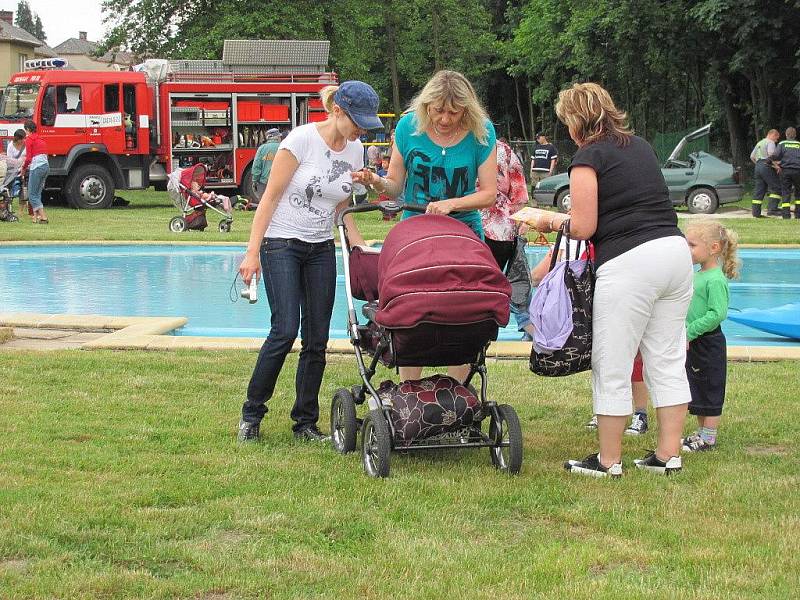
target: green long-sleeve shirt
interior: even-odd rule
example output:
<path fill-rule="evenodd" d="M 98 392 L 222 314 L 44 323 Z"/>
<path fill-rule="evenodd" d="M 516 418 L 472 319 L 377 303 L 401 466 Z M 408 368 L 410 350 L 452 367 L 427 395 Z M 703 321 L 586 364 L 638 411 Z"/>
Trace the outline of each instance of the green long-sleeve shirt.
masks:
<path fill-rule="evenodd" d="M 279 147 L 279 141 L 270 141 L 261 145 L 257 151 L 253 162 L 252 171 L 253 182 L 257 184 L 259 183 L 263 184 L 267 182 L 271 169 L 274 157 Z"/>
<path fill-rule="evenodd" d="M 691 300 L 686 319 L 687 329 L 687 337 L 690 342 L 703 334 L 715 330 L 727 316 L 729 301 L 729 294 L 728 281 L 719 267 L 704 271 L 700 271 L 694 274 L 694 292 Z"/>

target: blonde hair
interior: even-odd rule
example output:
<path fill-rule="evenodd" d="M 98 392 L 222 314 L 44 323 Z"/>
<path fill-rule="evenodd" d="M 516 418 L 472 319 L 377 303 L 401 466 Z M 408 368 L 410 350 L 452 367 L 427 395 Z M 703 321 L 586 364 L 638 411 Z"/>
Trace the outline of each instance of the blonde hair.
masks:
<path fill-rule="evenodd" d="M 616 107 L 609 93 L 597 83 L 581 83 L 561 91 L 555 107 L 558 118 L 568 127 L 570 134 L 577 143 L 586 145 L 610 136 L 618 146 L 625 146 L 634 132 L 628 125 L 626 113 Z"/>
<path fill-rule="evenodd" d="M 335 85 L 330 85 L 323 88 L 319 92 L 325 111 L 330 115 L 333 111 L 335 105 L 334 98 L 335 93 L 339 90 L 339 86 Z"/>
<path fill-rule="evenodd" d="M 428 112 L 429 106 L 451 106 L 457 109 L 463 109 L 462 125 L 469 131 L 473 133 L 478 142 L 483 145 L 488 145 L 488 134 L 486 124 L 489 119 L 486 111 L 478 98 L 472 85 L 463 74 L 455 71 L 441 70 L 434 74 L 419 93 L 411 101 L 408 111 L 415 112 L 417 125 L 416 133 L 421 134 L 430 126 L 431 120 Z"/>
<path fill-rule="evenodd" d="M 722 261 L 721 269 L 728 279 L 735 279 L 739 277 L 739 270 L 741 263 L 737 256 L 738 244 L 738 236 L 736 232 L 722 225 L 719 221 L 708 219 L 701 219 L 690 223 L 687 227 L 687 233 L 692 232 L 696 234 L 702 240 L 709 245 L 713 243 L 719 243 L 721 249 L 720 254 Z"/>

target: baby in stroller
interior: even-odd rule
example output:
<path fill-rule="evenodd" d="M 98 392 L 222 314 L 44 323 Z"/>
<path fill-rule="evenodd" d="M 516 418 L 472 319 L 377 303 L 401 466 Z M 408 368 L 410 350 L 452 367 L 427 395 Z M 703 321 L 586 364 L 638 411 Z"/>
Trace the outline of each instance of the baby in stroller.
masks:
<path fill-rule="evenodd" d="M 464 223 L 445 215 L 421 215 L 402 221 L 389 232 L 379 253 L 349 244 L 343 223 L 344 214 L 377 210 L 394 215 L 403 210 L 422 211 L 421 206 L 384 202 L 377 204 L 348 207 L 336 218 L 342 245 L 348 308 L 348 325 L 362 384 L 337 390 L 331 406 L 331 427 L 333 447 L 341 453 L 354 451 L 359 423 L 362 434 L 362 462 L 367 475 L 385 477 L 389 471 L 389 453 L 393 450 L 411 451 L 424 449 L 488 447 L 495 467 L 517 474 L 522 463 L 522 437 L 518 418 L 513 408 L 487 400 L 486 350 L 509 319 L 510 286 L 488 248 Z M 467 363 L 471 365 L 464 383 L 442 374 L 395 384 L 388 380 L 377 386 L 371 382 L 379 362 L 389 367 L 414 366 L 438 367 Z M 356 405 L 368 403 L 369 413 L 360 423 L 356 416 Z M 361 310 L 367 324 L 359 324 L 354 298 L 366 301 Z M 488 416 L 490 423 L 488 434 L 481 432 L 481 421 Z M 469 384 L 477 374 L 481 380 L 479 391 Z"/>
<path fill-rule="evenodd" d="M 9 186 L 13 183 L 13 177 L 11 181 L 7 181 L 7 170 L 6 155 L 0 155 L 0 187 L 0 221 L 5 222 L 16 222 L 20 219 L 13 213 L 11 206 L 12 196 Z"/>
<path fill-rule="evenodd" d="M 223 216 L 219 224 L 219 232 L 230 232 L 232 220 L 232 202 L 230 197 L 212 192 L 203 191 L 207 176 L 207 168 L 205 164 L 199 163 L 189 167 L 175 170 L 169 175 L 167 189 L 176 207 L 182 212 L 182 216 L 172 218 L 169 225 L 170 231 L 179 232 L 189 229 L 203 231 L 208 225 L 206 214 L 208 208 Z"/>

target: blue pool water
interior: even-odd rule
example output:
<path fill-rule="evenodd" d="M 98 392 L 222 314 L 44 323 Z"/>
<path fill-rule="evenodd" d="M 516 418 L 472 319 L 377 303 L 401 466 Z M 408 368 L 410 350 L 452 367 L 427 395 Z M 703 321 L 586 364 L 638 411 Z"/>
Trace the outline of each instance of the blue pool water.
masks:
<path fill-rule="evenodd" d="M 100 245 L 57 245 L 53 246 L 0 246 L 0 312 L 95 314 L 127 316 L 183 316 L 189 319 L 188 325 L 176 331 L 175 335 L 265 337 L 269 319 L 269 311 L 263 286 L 259 286 L 259 302 L 253 305 L 244 300 L 230 301 L 231 286 L 244 248 L 240 246 Z M 743 249 L 740 254 L 744 262 L 741 281 L 731 283 L 732 309 L 766 308 L 799 301 L 800 297 L 800 249 Z M 761 333 L 745 326 L 726 321 L 723 326 L 730 345 L 799 345 L 780 337 Z M 346 337 L 346 305 L 343 277 L 340 273 L 331 329 L 331 337 Z M 529 258 L 533 265 L 544 255 L 545 248 L 532 247 Z M 515 340 L 520 337 L 514 328 L 507 328 L 500 333 L 500 339 Z M 242 285 L 239 280 L 233 293 L 237 296 Z"/>

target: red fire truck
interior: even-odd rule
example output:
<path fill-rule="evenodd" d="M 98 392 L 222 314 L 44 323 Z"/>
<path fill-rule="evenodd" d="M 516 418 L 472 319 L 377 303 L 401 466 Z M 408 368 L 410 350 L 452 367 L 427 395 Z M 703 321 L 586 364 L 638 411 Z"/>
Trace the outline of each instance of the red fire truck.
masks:
<path fill-rule="evenodd" d="M 265 140 L 267 129 L 278 128 L 285 132 L 298 125 L 326 118 L 318 93 L 325 86 L 336 82 L 335 74 L 327 71 L 328 41 L 254 41 L 226 40 L 222 60 L 146 61 L 140 72 L 106 72 L 67 70 L 59 59 L 29 61 L 31 69 L 12 76 L 0 102 L 0 137 L 4 146 L 26 119 L 32 119 L 47 144 L 50 167 L 46 188 L 61 190 L 71 206 L 78 208 L 110 208 L 116 190 L 148 188 L 165 189 L 167 174 L 173 169 L 201 162 L 209 166 L 208 188 L 239 188 L 240 193 L 252 198 L 251 166 L 257 147 Z"/>

